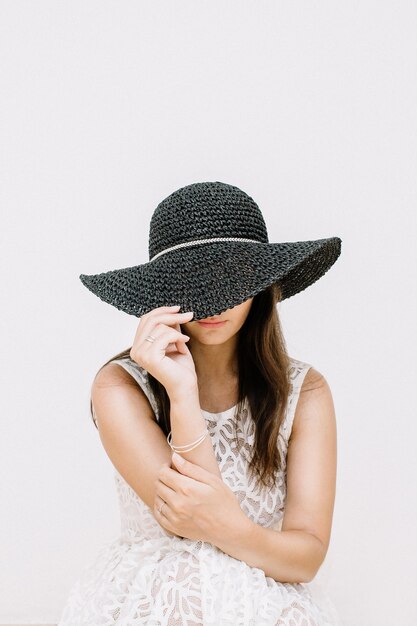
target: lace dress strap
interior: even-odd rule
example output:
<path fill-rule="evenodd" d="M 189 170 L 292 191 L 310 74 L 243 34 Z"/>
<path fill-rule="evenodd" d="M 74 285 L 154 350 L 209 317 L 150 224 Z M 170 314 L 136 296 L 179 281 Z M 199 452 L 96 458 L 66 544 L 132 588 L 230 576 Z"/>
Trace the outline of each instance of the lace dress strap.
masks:
<path fill-rule="evenodd" d="M 158 419 L 158 405 L 149 384 L 148 375 L 147 371 L 131 359 L 128 357 L 118 359 L 114 359 L 112 362 L 120 365 L 132 376 L 142 389 L 147 397 L 155 414 L 157 421 Z"/>
<path fill-rule="evenodd" d="M 286 444 L 288 444 L 292 429 L 295 414 L 302 385 L 305 377 L 308 371 L 312 366 L 312 365 L 306 362 L 291 358 L 290 376 L 291 388 L 287 406 L 286 414 L 281 426 L 281 433 Z"/>

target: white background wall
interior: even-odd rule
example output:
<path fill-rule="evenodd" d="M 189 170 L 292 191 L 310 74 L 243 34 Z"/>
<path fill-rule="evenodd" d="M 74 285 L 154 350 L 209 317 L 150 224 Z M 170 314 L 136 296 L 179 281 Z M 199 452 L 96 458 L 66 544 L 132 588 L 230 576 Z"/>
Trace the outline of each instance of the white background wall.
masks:
<path fill-rule="evenodd" d="M 1 87 L 1 264 L 2 374 L 0 623 L 56 622 L 73 582 L 104 541 L 117 536 L 119 520 L 111 465 L 89 416 L 89 391 L 94 374 L 105 360 L 131 344 L 139 320 L 101 302 L 82 285 L 78 277 L 148 261 L 148 222 L 156 205 L 173 190 L 196 181 L 218 180 L 239 186 L 258 202 L 267 222 L 270 241 L 305 240 L 337 235 L 342 238 L 342 257 L 321 281 L 279 306 L 290 355 L 312 363 L 326 376 L 333 391 L 338 423 L 338 487 L 331 544 L 325 566 L 328 589 L 347 626 L 415 624 L 416 536 L 415 444 L 416 316 L 416 65 L 417 7 L 412 1 L 309 2 L 235 1 L 2 1 L 0 5 Z"/>

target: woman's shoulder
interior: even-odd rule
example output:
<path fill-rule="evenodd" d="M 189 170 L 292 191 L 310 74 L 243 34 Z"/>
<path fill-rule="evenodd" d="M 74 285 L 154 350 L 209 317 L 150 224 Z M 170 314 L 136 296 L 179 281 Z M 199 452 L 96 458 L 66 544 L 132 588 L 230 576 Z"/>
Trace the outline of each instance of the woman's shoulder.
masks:
<path fill-rule="evenodd" d="M 141 382 L 146 382 L 148 378 L 148 373 L 146 369 L 141 366 L 136 362 L 128 355 L 114 359 L 112 359 L 107 365 L 116 364 L 121 366 L 136 378 L 139 378 Z"/>
<path fill-rule="evenodd" d="M 311 389 L 315 387 L 321 387 L 327 382 L 324 376 L 312 363 L 302 360 L 290 356 L 290 376 L 291 382 L 299 381 L 299 385 L 303 390 L 307 388 Z"/>
<path fill-rule="evenodd" d="M 147 389 L 147 372 L 128 356 L 112 359 L 103 365 L 97 372 L 94 378 L 93 387 L 99 388 L 102 387 L 110 387 L 117 386 L 121 383 L 125 383 L 132 384 L 134 379 L 143 390 Z"/>
<path fill-rule="evenodd" d="M 311 420 L 314 416 L 314 421 L 317 425 L 319 419 L 330 421 L 334 421 L 335 417 L 334 408 L 334 404 L 331 390 L 325 375 L 311 363 L 291 358 L 293 365 L 296 378 L 295 392 L 297 397 L 296 408 L 293 427 L 296 432 L 304 421 Z"/>
<path fill-rule="evenodd" d="M 94 380 L 92 390 L 95 394 L 97 389 L 102 388 L 116 389 L 115 393 L 119 393 L 118 388 L 133 385 L 138 392 L 148 401 L 153 411 L 155 417 L 158 413 L 158 408 L 156 400 L 149 384 L 148 373 L 145 369 L 128 356 L 124 356 L 117 358 L 113 358 L 102 367 L 97 374 Z"/>
<path fill-rule="evenodd" d="M 301 385 L 311 369 L 314 369 L 312 364 L 306 361 L 289 356 L 289 377 L 293 387 Z M 311 373 L 309 376 L 311 377 Z"/>

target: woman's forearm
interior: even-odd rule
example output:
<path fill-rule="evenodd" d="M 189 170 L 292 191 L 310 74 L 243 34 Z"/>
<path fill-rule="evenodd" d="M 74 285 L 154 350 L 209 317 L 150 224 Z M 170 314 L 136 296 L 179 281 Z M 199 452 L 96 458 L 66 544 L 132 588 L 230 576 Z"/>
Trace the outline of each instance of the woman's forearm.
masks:
<path fill-rule="evenodd" d="M 266 575 L 280 582 L 307 582 L 313 579 L 323 560 L 326 552 L 321 541 L 311 534 L 300 530 L 278 531 L 258 525 L 244 514 L 239 525 L 226 530 L 222 536 L 214 544 L 225 553 L 254 567 L 261 569 Z M 170 399 L 171 407 L 170 413 L 172 442 L 176 445 L 184 445 L 196 440 L 205 430 L 206 422 L 201 410 L 197 391 Z M 205 439 L 192 451 L 180 454 L 182 457 L 222 478 L 209 434 Z"/>
<path fill-rule="evenodd" d="M 206 430 L 206 421 L 201 411 L 198 394 L 198 389 L 194 391 L 175 398 L 170 398 L 171 441 L 174 445 L 179 446 L 189 444 L 195 441 Z M 221 474 L 211 441 L 209 433 L 202 442 L 195 448 L 188 452 L 181 453 L 182 457 L 220 477 Z"/>
<path fill-rule="evenodd" d="M 280 531 L 258 525 L 246 517 L 240 528 L 231 529 L 220 541 L 216 542 L 217 547 L 231 556 L 246 563 L 250 566 L 260 569 L 268 576 L 279 582 L 308 582 L 313 579 L 324 559 L 326 551 L 322 542 L 310 533 L 299 530 L 292 530 Z"/>

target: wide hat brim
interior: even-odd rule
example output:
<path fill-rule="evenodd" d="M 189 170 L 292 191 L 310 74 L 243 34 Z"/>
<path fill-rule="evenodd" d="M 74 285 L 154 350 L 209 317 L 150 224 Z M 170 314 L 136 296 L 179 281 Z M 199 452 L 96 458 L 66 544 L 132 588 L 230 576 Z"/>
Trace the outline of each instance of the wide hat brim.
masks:
<path fill-rule="evenodd" d="M 241 303 L 254 296 L 275 282 L 280 285 L 282 292 L 282 301 L 304 290 L 321 278 L 333 265 L 341 253 L 341 240 L 338 236 L 309 241 L 270 243 L 258 243 L 230 241 L 205 243 L 172 250 L 151 261 L 141 264 L 91 275 L 82 274 L 78 277 L 86 287 L 103 301 L 128 314 L 139 317 L 157 307 L 163 306 L 180 305 L 180 312 L 194 311 L 193 321 L 218 314 Z"/>

